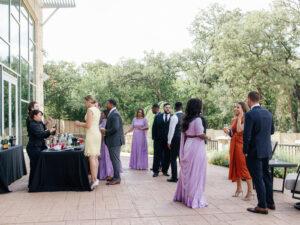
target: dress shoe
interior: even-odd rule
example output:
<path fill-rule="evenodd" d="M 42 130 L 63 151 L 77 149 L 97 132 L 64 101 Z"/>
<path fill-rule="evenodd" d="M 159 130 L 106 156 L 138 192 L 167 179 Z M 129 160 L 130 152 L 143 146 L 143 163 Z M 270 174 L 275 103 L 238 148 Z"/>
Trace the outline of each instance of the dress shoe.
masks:
<path fill-rule="evenodd" d="M 121 183 L 121 180 L 119 179 L 117 180 L 113 180 L 106 183 L 108 185 L 116 185 Z"/>
<path fill-rule="evenodd" d="M 167 179 L 168 183 L 169 182 L 177 183 L 178 179 L 174 178 Z"/>
<path fill-rule="evenodd" d="M 112 181 L 113 179 L 113 177 L 109 176 L 106 178 L 106 181 Z"/>
<path fill-rule="evenodd" d="M 257 207 L 253 208 L 248 208 L 247 211 L 254 213 L 262 214 L 266 214 L 264 215 L 268 214 L 268 209 L 264 208 Z"/>
<path fill-rule="evenodd" d="M 171 176 L 167 173 L 163 173 L 163 175 L 168 177 Z"/>
<path fill-rule="evenodd" d="M 154 173 L 153 176 L 154 177 L 158 177 L 158 173 Z"/>
<path fill-rule="evenodd" d="M 276 210 L 276 208 L 275 204 L 271 204 L 273 205 L 268 205 L 267 208 L 271 210 Z"/>
<path fill-rule="evenodd" d="M 93 190 L 99 185 L 99 181 L 97 178 L 96 181 L 93 182 L 91 186 L 91 190 Z"/>

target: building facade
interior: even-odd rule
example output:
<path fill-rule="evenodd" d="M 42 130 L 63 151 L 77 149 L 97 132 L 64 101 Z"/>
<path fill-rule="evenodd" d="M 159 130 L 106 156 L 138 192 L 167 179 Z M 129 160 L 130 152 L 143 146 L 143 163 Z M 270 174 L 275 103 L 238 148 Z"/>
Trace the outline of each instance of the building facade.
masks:
<path fill-rule="evenodd" d="M 43 105 L 43 60 L 42 37 L 42 9 L 40 0 L 0 0 L 0 91 L 0 136 L 16 136 L 18 144 L 24 144 L 27 135 L 26 128 L 27 107 L 29 102 L 34 100 Z"/>

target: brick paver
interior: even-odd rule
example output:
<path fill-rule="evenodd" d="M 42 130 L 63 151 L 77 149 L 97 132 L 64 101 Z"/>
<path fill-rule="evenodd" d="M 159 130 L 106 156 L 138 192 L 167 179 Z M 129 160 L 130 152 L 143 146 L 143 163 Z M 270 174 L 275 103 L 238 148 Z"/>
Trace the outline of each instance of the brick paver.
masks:
<path fill-rule="evenodd" d="M 12 193 L 0 195 L 0 224 L 28 224 L 51 225 L 147 225 L 204 225 L 213 224 L 220 225 L 224 224 L 241 225 L 255 224 L 260 225 L 300 225 L 300 211 L 293 209 L 293 203 L 297 202 L 291 198 L 291 194 L 287 190 L 285 194 L 275 193 L 275 200 L 278 209 L 268 215 L 257 215 L 246 212 L 246 208 L 255 205 L 256 200 L 249 202 L 245 202 L 240 198 L 231 198 L 236 186 L 227 180 L 227 169 L 211 165 L 208 167 L 206 195 L 208 200 L 209 206 L 203 209 L 190 209 L 179 203 L 172 202 L 173 195 L 177 184 L 166 182 L 166 177 L 161 176 L 153 179 L 150 171 L 133 171 L 128 168 L 128 156 L 122 156 L 122 160 L 124 169 L 122 184 L 117 186 L 106 186 L 103 180 L 98 188 L 92 192 L 66 192 L 32 193 L 27 192 L 27 184 L 28 176 L 24 177 L 10 186 Z M 276 180 L 276 185 L 280 185 L 280 180 Z"/>

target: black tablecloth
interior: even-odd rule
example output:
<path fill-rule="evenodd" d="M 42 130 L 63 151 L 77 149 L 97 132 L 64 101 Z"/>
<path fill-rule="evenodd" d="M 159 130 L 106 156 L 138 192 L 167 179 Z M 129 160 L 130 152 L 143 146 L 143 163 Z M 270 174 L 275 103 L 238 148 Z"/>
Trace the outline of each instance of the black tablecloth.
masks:
<path fill-rule="evenodd" d="M 88 176 L 87 164 L 85 158 L 83 149 L 82 148 L 78 150 L 71 149 L 62 151 L 47 150 L 42 152 L 41 154 L 33 180 L 32 185 L 29 190 L 30 192 L 53 191 L 91 191 Z"/>
<path fill-rule="evenodd" d="M 21 178 L 22 176 L 27 174 L 24 156 L 23 147 L 24 146 L 15 146 L 5 150 L 0 150 L 0 193 L 5 193 L 9 192 L 8 186 L 15 181 Z"/>

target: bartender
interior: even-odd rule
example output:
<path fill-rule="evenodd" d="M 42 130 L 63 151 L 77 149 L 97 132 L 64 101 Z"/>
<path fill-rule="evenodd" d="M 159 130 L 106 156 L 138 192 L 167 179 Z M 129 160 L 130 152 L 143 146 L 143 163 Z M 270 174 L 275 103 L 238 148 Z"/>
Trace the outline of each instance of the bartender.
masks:
<path fill-rule="evenodd" d="M 37 110 L 32 110 L 30 113 L 30 118 L 28 126 L 28 130 L 29 142 L 28 142 L 26 150 L 30 160 L 30 168 L 29 183 L 28 187 L 30 187 L 32 183 L 33 178 L 36 168 L 40 155 L 41 151 L 47 149 L 46 142 L 45 144 L 45 139 L 49 137 L 50 135 L 54 135 L 56 133 L 56 129 L 55 127 L 51 128 L 53 129 L 47 130 L 43 122 L 43 114 L 41 111 Z"/>

